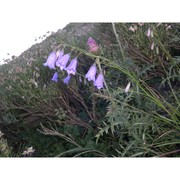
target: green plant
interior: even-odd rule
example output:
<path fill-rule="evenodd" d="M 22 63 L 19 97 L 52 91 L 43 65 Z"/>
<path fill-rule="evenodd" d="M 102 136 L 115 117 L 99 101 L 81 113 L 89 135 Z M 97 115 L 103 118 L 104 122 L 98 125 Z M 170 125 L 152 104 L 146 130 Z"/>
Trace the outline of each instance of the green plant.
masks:
<path fill-rule="evenodd" d="M 3 132 L 11 134 L 8 142 L 13 148 L 14 156 L 22 156 L 22 152 L 27 148 L 32 146 L 36 151 L 31 156 L 84 157 L 143 157 L 178 156 L 180 140 L 180 99 L 179 92 L 179 54 L 180 50 L 179 41 L 179 24 L 161 24 L 149 23 L 145 24 L 133 23 L 101 23 L 99 24 L 72 24 L 68 26 L 66 30 L 60 33 L 54 34 L 36 48 L 31 48 L 28 52 L 11 62 L 0 68 L 1 77 L 0 94 L 1 98 L 0 107 L 1 112 L 0 119 L 4 127 Z M 59 71 L 59 82 L 54 84 L 51 79 L 56 70 L 50 70 L 42 65 L 51 50 L 57 51 L 62 49 L 69 54 L 69 51 L 73 57 L 78 56 L 78 66 L 76 74 L 67 86 L 63 82 L 65 72 Z M 104 88 L 99 90 L 94 87 L 94 83 L 86 80 L 85 75 L 93 63 L 96 63 L 98 73 L 102 73 L 105 77 Z M 96 53 L 89 52 L 86 43 L 87 40 L 90 36 L 96 39 L 99 49 Z M 81 37 L 78 29 L 82 26 L 87 26 L 81 29 Z M 16 137 L 16 144 L 14 141 L 12 137 Z"/>

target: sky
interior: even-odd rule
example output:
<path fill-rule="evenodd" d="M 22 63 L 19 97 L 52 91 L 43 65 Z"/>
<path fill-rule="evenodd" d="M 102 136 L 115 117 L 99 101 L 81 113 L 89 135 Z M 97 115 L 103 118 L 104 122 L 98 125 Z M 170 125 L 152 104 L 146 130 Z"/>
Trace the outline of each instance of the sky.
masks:
<path fill-rule="evenodd" d="M 71 22 L 171 22 L 179 22 L 179 4 L 175 3 L 180 1 L 178 0 L 171 0 L 171 3 L 163 2 L 163 8 L 160 8 L 162 5 L 160 1 L 155 0 L 151 0 L 151 2 L 147 3 L 143 0 L 128 0 L 124 1 L 118 0 L 109 1 L 103 0 L 104 1 L 90 0 L 88 1 L 82 0 L 17 0 L 1 0 L 0 3 L 0 64 L 2 64 L 2 58 L 8 58 L 13 55 L 17 56 L 37 42 L 34 39 L 40 36 L 46 34 L 47 31 L 51 31 L 55 32 L 59 29 L 61 29 Z M 7 55 L 8 52 L 11 55 Z"/>
<path fill-rule="evenodd" d="M 59 29 L 61 29 L 69 23 L 63 14 L 65 12 L 60 10 L 62 9 L 59 1 L 53 0 L 49 1 L 29 0 L 5 0 L 0 2 L 0 24 L 1 22 L 0 29 L 0 64 L 4 63 L 1 59 L 10 57 L 13 55 L 17 56 L 19 55 L 30 47 L 37 42 L 35 39 L 42 35 L 46 34 L 47 31 L 51 31 L 55 32 Z"/>

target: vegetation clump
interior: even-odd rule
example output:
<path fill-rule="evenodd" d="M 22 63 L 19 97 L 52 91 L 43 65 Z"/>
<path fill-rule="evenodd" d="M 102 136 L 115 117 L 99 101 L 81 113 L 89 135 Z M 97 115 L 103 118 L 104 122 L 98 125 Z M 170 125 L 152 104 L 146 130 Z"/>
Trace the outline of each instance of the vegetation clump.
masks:
<path fill-rule="evenodd" d="M 3 134 L 3 139 L 0 138 L 0 156 L 33 157 L 175 157 L 179 156 L 180 148 L 180 45 L 180 24 L 152 23 L 80 23 L 78 24 L 70 24 L 62 30 L 52 34 L 41 43 L 35 45 L 18 57 L 4 65 L 0 66 L 0 129 Z"/>

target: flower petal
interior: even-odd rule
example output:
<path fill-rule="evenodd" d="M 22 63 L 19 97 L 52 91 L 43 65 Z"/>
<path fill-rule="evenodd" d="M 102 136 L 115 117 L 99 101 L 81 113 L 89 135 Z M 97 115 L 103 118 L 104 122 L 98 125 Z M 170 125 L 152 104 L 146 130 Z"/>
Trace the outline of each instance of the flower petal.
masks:
<path fill-rule="evenodd" d="M 47 66 L 51 69 L 55 69 L 55 64 L 57 57 L 55 52 L 52 52 L 48 57 L 46 62 L 42 64 L 45 66 Z"/>
<path fill-rule="evenodd" d="M 89 79 L 87 80 L 90 81 L 95 81 L 96 70 L 96 66 L 94 63 L 90 68 L 86 75 L 85 74 L 85 78 Z"/>
<path fill-rule="evenodd" d="M 51 80 L 57 82 L 58 82 L 58 74 L 59 73 L 55 72 Z"/>
<path fill-rule="evenodd" d="M 104 78 L 103 74 L 101 73 L 100 73 L 94 83 L 94 86 L 98 88 L 99 89 L 103 88 Z"/>
<path fill-rule="evenodd" d="M 77 62 L 77 57 L 75 57 L 70 63 L 66 69 L 67 73 L 69 74 L 67 75 L 73 74 L 74 76 L 76 72 Z"/>
<path fill-rule="evenodd" d="M 71 76 L 69 75 L 62 81 L 67 85 L 69 83 Z"/>
<path fill-rule="evenodd" d="M 124 91 L 125 91 L 126 94 L 129 90 L 131 85 L 131 82 L 129 82 L 126 87 Z"/>
<path fill-rule="evenodd" d="M 69 54 L 65 54 L 64 56 L 59 56 L 58 60 L 56 61 L 56 65 L 58 68 L 59 66 L 61 70 L 66 69 L 66 66 L 69 60 L 70 56 Z"/>

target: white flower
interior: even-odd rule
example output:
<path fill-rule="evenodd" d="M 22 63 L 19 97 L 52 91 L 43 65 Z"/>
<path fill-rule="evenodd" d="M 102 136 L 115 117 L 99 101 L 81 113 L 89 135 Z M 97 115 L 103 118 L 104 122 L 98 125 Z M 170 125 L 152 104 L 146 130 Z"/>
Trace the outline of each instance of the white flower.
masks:
<path fill-rule="evenodd" d="M 159 49 L 157 45 L 156 49 L 156 53 L 159 54 Z"/>
<path fill-rule="evenodd" d="M 129 30 L 133 32 L 135 32 L 137 30 L 137 26 L 133 26 L 135 27 L 130 26 Z"/>
<path fill-rule="evenodd" d="M 171 26 L 171 25 L 170 25 L 166 27 L 166 32 L 168 29 L 172 29 Z"/>
<path fill-rule="evenodd" d="M 154 41 L 151 45 L 151 50 L 155 49 L 154 48 Z"/>
<path fill-rule="evenodd" d="M 129 82 L 126 87 L 124 91 L 125 91 L 125 93 L 129 92 L 129 91 L 131 84 L 130 82 Z"/>
<path fill-rule="evenodd" d="M 146 35 L 148 36 L 146 37 L 149 37 L 151 36 L 151 31 L 149 27 Z"/>
<path fill-rule="evenodd" d="M 32 155 L 34 152 L 35 151 L 32 146 L 28 148 L 27 147 L 25 151 L 23 151 L 22 155 Z"/>

